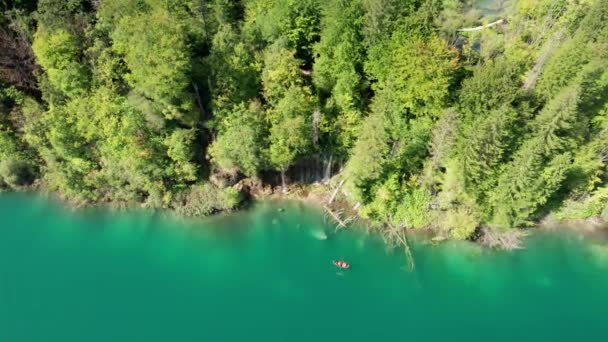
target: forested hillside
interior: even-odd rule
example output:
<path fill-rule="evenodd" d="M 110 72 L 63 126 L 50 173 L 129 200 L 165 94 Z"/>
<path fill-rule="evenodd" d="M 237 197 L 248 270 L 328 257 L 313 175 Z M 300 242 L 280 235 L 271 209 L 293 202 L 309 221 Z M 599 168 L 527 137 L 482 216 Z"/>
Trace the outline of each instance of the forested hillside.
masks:
<path fill-rule="evenodd" d="M 509 1 L 435 0 L 18 0 L 0 3 L 0 169 L 0 188 L 21 189 L 35 184 L 80 204 L 108 202 L 157 208 L 172 208 L 185 215 L 203 215 L 237 206 L 241 196 L 231 185 L 243 178 L 289 183 L 318 181 L 332 176 L 332 183 L 344 182 L 346 198 L 362 217 L 379 226 L 406 228 L 439 227 L 453 238 L 467 239 L 480 225 L 504 229 L 525 226 L 552 212 L 557 218 L 583 218 L 601 215 L 608 204 L 608 24 L 608 3 L 604 0 L 513 0 Z M 464 31 L 500 20 L 497 24 Z"/>

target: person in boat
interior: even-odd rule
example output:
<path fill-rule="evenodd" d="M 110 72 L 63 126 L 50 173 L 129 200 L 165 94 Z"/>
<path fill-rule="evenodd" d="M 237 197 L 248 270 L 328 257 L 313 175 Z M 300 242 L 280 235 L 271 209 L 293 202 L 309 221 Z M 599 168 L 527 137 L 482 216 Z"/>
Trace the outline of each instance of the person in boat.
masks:
<path fill-rule="evenodd" d="M 350 265 L 346 262 L 342 260 L 333 260 L 333 264 L 338 267 L 342 269 L 346 269 L 350 268 Z"/>

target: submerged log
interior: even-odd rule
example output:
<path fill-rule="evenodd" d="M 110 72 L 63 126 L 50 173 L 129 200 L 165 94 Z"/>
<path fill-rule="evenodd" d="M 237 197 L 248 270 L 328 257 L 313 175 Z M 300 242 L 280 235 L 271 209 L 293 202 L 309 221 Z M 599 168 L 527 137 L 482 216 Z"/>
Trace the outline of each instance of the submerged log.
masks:
<path fill-rule="evenodd" d="M 341 228 L 342 228 L 346 227 L 349 222 L 353 219 L 352 217 L 346 220 L 342 220 L 339 212 L 335 212 L 330 208 L 326 205 L 322 206 L 325 210 L 330 216 L 338 225 L 336 227 L 336 231 Z"/>
<path fill-rule="evenodd" d="M 405 255 L 406 255 L 408 262 L 408 268 L 410 272 L 414 271 L 415 267 L 415 263 L 413 253 L 410 247 L 409 242 L 407 237 L 407 233 L 406 228 L 396 227 L 389 223 L 387 223 L 390 228 L 389 233 L 389 238 L 394 241 L 391 242 L 394 244 L 403 246 Z"/>

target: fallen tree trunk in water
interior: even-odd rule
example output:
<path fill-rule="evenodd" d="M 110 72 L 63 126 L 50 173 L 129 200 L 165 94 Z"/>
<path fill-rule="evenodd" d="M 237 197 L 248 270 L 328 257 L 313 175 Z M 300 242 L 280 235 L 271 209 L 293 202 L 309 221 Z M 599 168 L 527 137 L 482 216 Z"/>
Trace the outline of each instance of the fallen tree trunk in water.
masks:
<path fill-rule="evenodd" d="M 400 245 L 404 247 L 404 251 L 408 261 L 408 267 L 410 272 L 414 271 L 415 265 L 414 257 L 407 238 L 407 233 L 406 228 L 396 227 L 389 223 L 387 223 L 390 229 L 386 238 L 389 239 L 388 243 L 394 246 Z"/>
<path fill-rule="evenodd" d="M 353 221 L 355 217 L 351 216 L 344 220 L 342 220 L 341 216 L 340 218 L 341 212 L 335 212 L 330 208 L 326 205 L 322 206 L 329 215 L 337 224 L 335 231 L 339 230 L 341 228 L 346 228 L 348 224 L 352 222 Z"/>
<path fill-rule="evenodd" d="M 334 201 L 337 196 L 338 193 L 340 189 L 343 185 L 345 181 L 346 180 L 342 180 L 336 188 L 331 196 L 328 201 L 328 204 L 330 204 Z"/>

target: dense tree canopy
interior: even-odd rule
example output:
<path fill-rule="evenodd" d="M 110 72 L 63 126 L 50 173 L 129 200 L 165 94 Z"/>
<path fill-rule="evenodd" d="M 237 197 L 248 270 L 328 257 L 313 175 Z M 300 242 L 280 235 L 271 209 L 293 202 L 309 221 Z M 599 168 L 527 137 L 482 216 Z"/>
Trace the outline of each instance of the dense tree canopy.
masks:
<path fill-rule="evenodd" d="M 317 160 L 315 173 L 332 175 L 360 215 L 378 227 L 418 228 L 435 225 L 454 238 L 467 239 L 482 225 L 504 229 L 524 227 L 552 211 L 559 218 L 608 215 L 608 179 L 606 175 L 608 118 L 608 6 L 605 1 L 508 0 L 492 11 L 469 0 L 194 0 L 182 1 L 138 0 L 43 0 L 9 2 L 0 6 L 0 189 L 18 189 L 37 184 L 77 203 L 113 202 L 122 205 L 140 204 L 155 208 L 173 208 L 186 215 L 203 215 L 234 207 L 240 199 L 232 184 L 245 177 L 276 182 L 305 169 L 302 165 Z M 500 18 L 507 20 L 483 29 L 459 31 L 463 27 L 483 26 Z"/>

